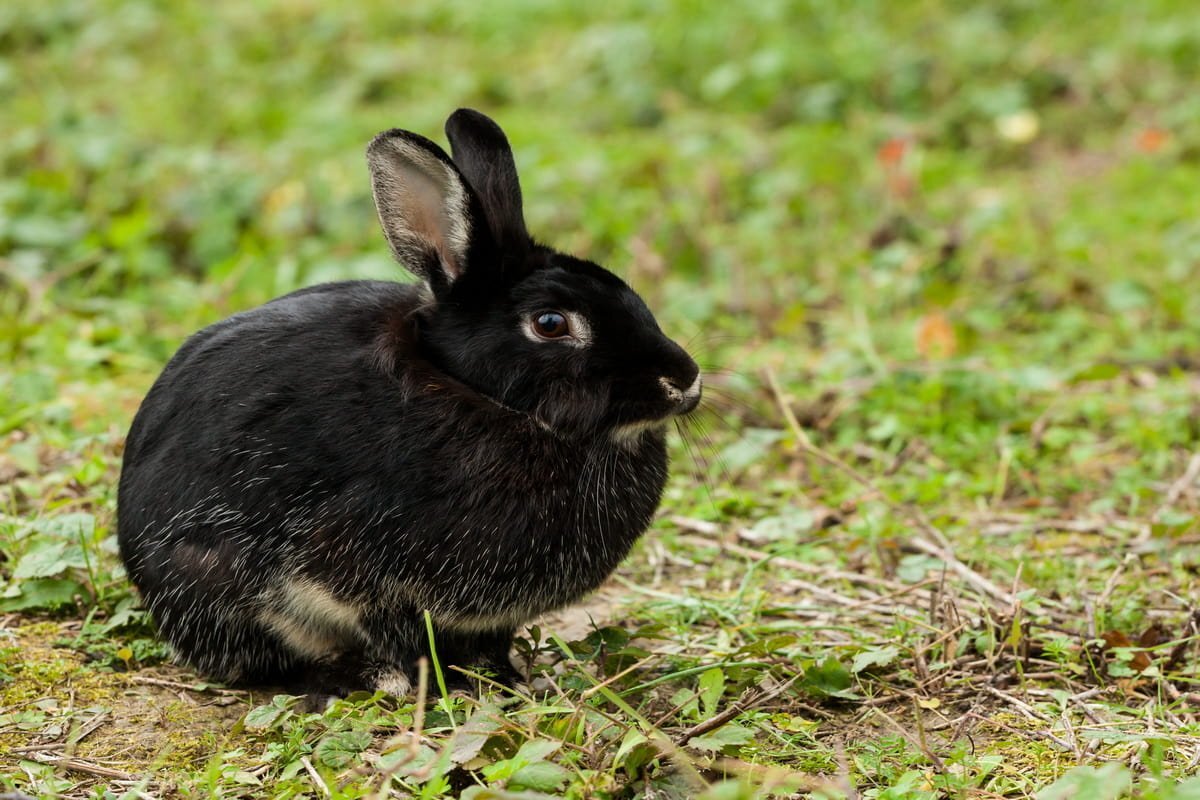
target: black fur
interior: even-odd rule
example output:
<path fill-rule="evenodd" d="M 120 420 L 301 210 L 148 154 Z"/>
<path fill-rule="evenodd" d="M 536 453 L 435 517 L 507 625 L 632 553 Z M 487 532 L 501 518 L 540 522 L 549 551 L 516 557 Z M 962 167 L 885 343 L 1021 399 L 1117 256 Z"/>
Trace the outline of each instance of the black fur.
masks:
<path fill-rule="evenodd" d="M 190 338 L 168 364 L 142 404 L 127 439 L 119 493 L 118 528 L 123 560 L 161 629 L 182 659 L 218 679 L 249 683 L 283 682 L 331 692 L 403 686 L 428 644 L 423 612 L 431 612 L 442 662 L 493 669 L 504 680 L 516 678 L 507 657 L 514 630 L 540 613 L 571 603 L 603 582 L 649 524 L 668 474 L 662 421 L 696 405 L 699 369 L 684 351 L 664 336 L 640 298 L 600 266 L 535 245 L 525 233 L 511 152 L 498 126 L 476 112 L 459 111 L 448 124 L 458 167 L 433 143 L 403 131 L 377 136 L 405 138 L 399 155 L 371 162 L 384 231 L 425 285 L 345 281 L 301 290 L 211 326 Z M 529 319 L 550 308 L 585 319 L 587 341 L 542 341 L 529 333 Z M 434 198 L 403 183 L 443 162 L 453 171 L 431 182 L 461 181 Z M 459 221 L 471 232 L 465 263 L 451 263 L 462 247 L 438 237 Z M 412 142 L 439 160 L 405 161 Z M 478 193 L 464 177 L 490 184 Z"/>
<path fill-rule="evenodd" d="M 516 262 L 526 254 L 529 242 L 524 220 L 522 195 L 514 160 L 506 136 L 496 123 L 478 112 L 468 109 L 459 109 L 447 121 L 445 130 L 452 147 L 454 161 L 469 184 L 481 198 L 491 234 L 503 253 L 510 260 Z"/>

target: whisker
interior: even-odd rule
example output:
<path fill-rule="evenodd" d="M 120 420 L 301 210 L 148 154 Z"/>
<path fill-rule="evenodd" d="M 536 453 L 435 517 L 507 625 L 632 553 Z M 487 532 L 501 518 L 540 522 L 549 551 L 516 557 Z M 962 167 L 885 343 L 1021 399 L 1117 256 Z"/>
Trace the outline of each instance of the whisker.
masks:
<path fill-rule="evenodd" d="M 709 397 L 699 411 L 705 416 L 722 417 L 730 413 L 735 413 L 743 422 L 752 421 L 763 426 L 771 417 L 758 407 L 750 402 L 741 395 L 717 388 L 706 390 Z"/>
<path fill-rule="evenodd" d="M 711 481 L 715 478 L 727 483 L 735 483 L 734 477 L 728 468 L 727 464 L 721 456 L 719 447 L 704 425 L 705 419 L 694 412 L 676 421 L 686 449 L 697 470 L 696 477 L 703 482 L 711 500 L 713 500 L 713 488 Z M 720 417 L 708 417 L 723 424 L 730 433 L 736 436 L 739 429 Z M 689 434 L 693 434 L 699 439 L 705 453 L 701 453 Z"/>
<path fill-rule="evenodd" d="M 733 484 L 737 482 L 737 476 L 733 474 L 722 455 L 723 451 L 708 430 L 700 426 L 698 434 L 704 446 L 710 453 L 705 460 L 707 474 L 715 477 L 725 483 Z M 723 420 L 717 420 L 725 425 L 727 430 L 735 436 L 739 433 L 738 429 Z"/>
<path fill-rule="evenodd" d="M 721 377 L 725 378 L 734 377 L 741 379 L 747 382 L 758 382 L 757 378 L 751 374 L 734 368 L 718 364 L 700 361 L 698 363 L 704 375 L 710 379 L 714 377 Z"/>
<path fill-rule="evenodd" d="M 682 444 L 694 468 L 692 475 L 698 479 L 710 506 L 714 511 L 718 507 L 715 495 L 715 488 L 712 482 L 708 460 L 697 453 L 690 440 L 688 428 L 692 427 L 693 420 L 676 418 L 674 423 Z"/>
<path fill-rule="evenodd" d="M 701 329 L 687 339 L 689 348 L 694 344 L 698 344 L 697 349 L 702 349 L 719 345 L 725 346 L 734 345 L 748 346 L 753 343 L 754 336 L 734 333 L 726 331 L 715 331 L 711 329 Z"/>

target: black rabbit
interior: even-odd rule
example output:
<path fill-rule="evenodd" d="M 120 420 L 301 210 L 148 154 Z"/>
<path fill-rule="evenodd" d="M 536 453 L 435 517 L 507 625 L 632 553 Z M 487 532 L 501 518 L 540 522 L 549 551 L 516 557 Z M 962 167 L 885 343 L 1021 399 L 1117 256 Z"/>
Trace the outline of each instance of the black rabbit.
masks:
<path fill-rule="evenodd" d="M 445 125 L 454 158 L 415 133 L 390 129 L 370 142 L 367 157 L 379 218 L 394 254 L 422 283 L 342 282 L 300 290 L 201 330 L 181 347 L 147 395 L 128 434 L 119 489 L 118 529 L 122 559 L 166 639 L 180 658 L 208 675 L 236 683 L 279 683 L 331 694 L 362 688 L 407 693 L 417 660 L 430 649 L 424 615 L 430 612 L 441 662 L 491 670 L 504 682 L 518 678 L 507 657 L 514 631 L 538 615 L 574 601 L 603 583 L 651 521 L 667 476 L 665 422 L 696 407 L 701 395 L 700 369 L 684 350 L 665 336 L 638 294 L 602 267 L 534 243 L 525 228 L 520 187 L 509 142 L 492 119 L 462 108 Z"/>

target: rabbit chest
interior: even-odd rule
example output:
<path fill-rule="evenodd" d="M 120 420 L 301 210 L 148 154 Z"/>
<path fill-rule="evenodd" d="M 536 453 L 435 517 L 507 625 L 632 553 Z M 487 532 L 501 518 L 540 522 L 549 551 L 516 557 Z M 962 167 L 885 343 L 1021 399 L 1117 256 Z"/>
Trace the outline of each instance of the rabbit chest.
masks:
<path fill-rule="evenodd" d="M 410 442 L 400 428 L 393 439 L 375 443 L 380 469 L 356 487 L 342 487 L 344 500 L 313 520 L 315 524 L 294 544 L 303 572 L 351 596 L 368 597 L 395 607 L 430 611 L 441 624 L 462 629 L 484 629 L 521 624 L 539 614 L 571 602 L 599 586 L 624 558 L 651 521 L 667 477 L 667 454 L 661 434 L 649 432 L 633 445 L 617 445 L 601 436 L 589 441 L 560 441 L 533 425 L 487 409 L 476 419 L 459 419 L 431 427 L 419 401 L 407 410 L 422 436 Z M 352 570 L 346 570 L 343 555 L 347 550 L 367 554 Z"/>

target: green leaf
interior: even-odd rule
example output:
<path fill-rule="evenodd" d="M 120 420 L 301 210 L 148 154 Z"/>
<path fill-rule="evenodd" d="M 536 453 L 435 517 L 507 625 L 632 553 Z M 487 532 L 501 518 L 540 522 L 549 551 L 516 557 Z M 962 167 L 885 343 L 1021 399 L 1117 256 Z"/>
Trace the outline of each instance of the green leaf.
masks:
<path fill-rule="evenodd" d="M 1122 372 L 1121 367 L 1115 364 L 1100 362 L 1079 370 L 1070 376 L 1069 383 L 1076 384 L 1093 381 L 1100 381 L 1111 380 L 1120 376 Z"/>
<path fill-rule="evenodd" d="M 850 667 L 850 673 L 857 674 L 873 666 L 886 666 L 893 662 L 900 654 L 900 650 L 892 645 L 880 648 L 873 648 L 856 654 Z"/>
<path fill-rule="evenodd" d="M 54 539 L 44 539 L 35 543 L 19 560 L 13 570 L 13 577 L 20 579 L 50 577 L 57 576 L 71 568 L 85 568 L 86 562 L 82 549 L 79 544 L 67 541 Z"/>
<path fill-rule="evenodd" d="M 829 657 L 819 665 L 814 665 L 805 671 L 802 686 L 807 690 L 819 696 L 828 696 L 849 699 L 853 699 L 857 696 L 849 687 L 853 684 L 853 679 L 849 671 L 835 657 Z"/>
<path fill-rule="evenodd" d="M 456 764 L 464 764 L 476 757 L 493 734 L 500 729 L 503 723 L 502 711 L 493 704 L 487 704 L 477 709 L 455 732 L 450 747 L 450 760 Z"/>
<path fill-rule="evenodd" d="M 755 542 L 764 541 L 796 541 L 798 537 L 808 533 L 813 529 L 815 514 L 809 509 L 792 509 L 787 514 L 776 516 L 770 516 L 759 520 L 749 529 L 747 538 Z"/>
<path fill-rule="evenodd" d="M 1122 764 L 1114 762 L 1105 764 L 1097 768 L 1088 766 L 1078 767 L 1069 771 L 1053 784 L 1044 789 L 1036 795 L 1036 800 L 1114 800 L 1124 794 L 1130 785 L 1131 777 L 1129 772 Z"/>
<path fill-rule="evenodd" d="M 92 513 L 80 512 L 74 512 L 35 520 L 31 527 L 37 532 L 73 542 L 79 542 L 80 538 L 89 539 L 95 534 L 95 517 Z"/>
<path fill-rule="evenodd" d="M 712 785 L 701 794 L 697 796 L 695 800 L 756 800 L 761 796 L 755 789 L 744 781 L 736 780 L 725 780 Z"/>
<path fill-rule="evenodd" d="M 724 671 L 717 666 L 702 673 L 699 679 L 699 698 L 703 708 L 705 716 L 710 717 L 717 713 L 720 701 L 725 691 L 725 678 Z"/>
<path fill-rule="evenodd" d="M 747 643 L 738 649 L 737 654 L 743 656 L 751 656 L 764 657 L 794 648 L 800 640 L 798 636 L 791 634 L 775 634 Z"/>
<path fill-rule="evenodd" d="M 357 755 L 367 748 L 372 743 L 372 736 L 368 731 L 360 730 L 347 730 L 328 734 L 320 740 L 314 750 L 314 758 L 323 765 L 333 769 L 340 769 L 346 767 L 354 761 Z"/>
<path fill-rule="evenodd" d="M 543 762 L 545 758 L 559 749 L 563 743 L 546 739 L 533 739 L 525 742 L 512 758 L 495 762 L 483 768 L 482 772 L 489 781 L 504 781 L 513 778 L 517 773 L 531 765 Z"/>
<path fill-rule="evenodd" d="M 1163 800 L 1200 800 L 1200 778 L 1192 778 L 1169 788 L 1164 787 Z"/>
<path fill-rule="evenodd" d="M 104 623 L 100 626 L 100 630 L 106 633 L 113 631 L 130 624 L 144 624 L 149 618 L 149 612 L 137 608 L 138 602 L 133 596 L 121 598 L 113 612 Z"/>
<path fill-rule="evenodd" d="M 874 796 L 879 800 L 934 800 L 938 796 L 933 792 L 921 787 L 928 787 L 928 781 L 923 772 L 916 770 L 908 770 L 897 778 L 894 783 Z"/>
<path fill-rule="evenodd" d="M 430 770 L 437 769 L 436 765 L 442 754 L 425 744 L 420 744 L 414 757 L 408 747 L 400 747 L 383 754 L 378 758 L 378 767 L 382 770 L 391 771 L 398 775 L 409 776 L 420 774 L 428 774 Z"/>
<path fill-rule="evenodd" d="M 76 595 L 86 594 L 85 588 L 74 580 L 55 578 L 39 578 L 41 579 L 26 580 L 8 587 L 0 598 L 0 611 L 5 612 L 38 609 L 52 610 L 72 603 Z"/>
<path fill-rule="evenodd" d="M 290 695 L 276 695 L 270 704 L 259 706 L 247 713 L 243 720 L 244 728 L 251 730 L 263 730 L 273 727 L 283 716 L 291 714 L 291 707 L 298 698 Z"/>
<path fill-rule="evenodd" d="M 559 800 L 558 796 L 536 792 L 511 792 L 493 787 L 470 786 L 460 796 L 461 800 Z"/>
<path fill-rule="evenodd" d="M 544 739 L 532 739 L 525 742 L 514 756 L 514 760 L 523 760 L 527 763 L 533 763 L 544 759 L 561 748 L 561 742 Z"/>
<path fill-rule="evenodd" d="M 509 780 L 509 785 L 518 788 L 526 788 L 541 791 L 554 791 L 564 783 L 570 776 L 571 772 L 560 765 L 547 761 L 540 761 L 523 767 L 514 772 Z"/>
<path fill-rule="evenodd" d="M 632 727 L 625 734 L 614 758 L 614 765 L 621 767 L 631 776 L 638 774 L 642 767 L 658 755 L 658 750 L 641 730 Z"/>
<path fill-rule="evenodd" d="M 779 430 L 758 428 L 748 428 L 739 440 L 725 448 L 714 462 L 723 465 L 723 469 L 730 474 L 737 474 L 763 459 L 771 452 L 775 445 L 785 438 L 785 433 Z"/>
<path fill-rule="evenodd" d="M 287 710 L 268 705 L 256 707 L 246 714 L 244 721 L 245 727 L 250 730 L 262 730 L 270 728 Z"/>
<path fill-rule="evenodd" d="M 739 747 L 753 741 L 754 735 L 751 731 L 735 723 L 731 722 L 707 734 L 694 738 L 687 744 L 691 747 L 716 753 Z"/>
<path fill-rule="evenodd" d="M 1084 739 L 1095 740 L 1110 743 L 1153 742 L 1158 743 L 1169 748 L 1173 743 L 1171 738 L 1162 734 L 1125 732 L 1117 730 L 1086 730 L 1081 732 Z"/>

